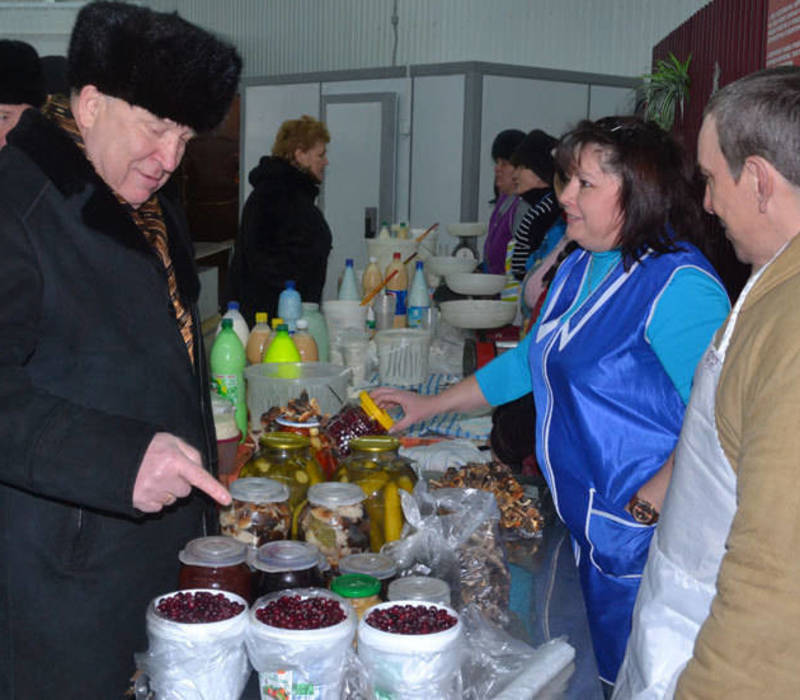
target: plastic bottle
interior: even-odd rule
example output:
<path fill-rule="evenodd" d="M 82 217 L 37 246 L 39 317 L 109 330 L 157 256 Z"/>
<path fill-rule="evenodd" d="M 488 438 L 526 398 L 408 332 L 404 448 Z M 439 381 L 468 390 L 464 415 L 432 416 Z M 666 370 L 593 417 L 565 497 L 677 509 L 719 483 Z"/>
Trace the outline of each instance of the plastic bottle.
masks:
<path fill-rule="evenodd" d="M 233 328 L 233 320 L 229 318 L 224 318 L 221 323 L 222 329 L 213 344 L 210 355 L 210 362 L 212 386 L 219 395 L 231 401 L 234 406 L 234 413 L 236 424 L 242 435 L 242 441 L 247 435 L 247 409 L 245 393 L 245 385 L 243 372 L 246 364 L 246 355 L 244 346 L 239 339 Z"/>
<path fill-rule="evenodd" d="M 329 342 L 327 325 L 323 316 L 319 309 L 319 304 L 311 302 L 303 302 L 303 319 L 308 321 L 308 330 L 314 339 L 317 346 L 319 361 L 324 362 L 328 362 L 329 356 Z"/>
<path fill-rule="evenodd" d="M 268 323 L 267 324 L 268 314 L 265 312 L 256 312 L 255 317 L 256 322 L 251 331 L 247 341 L 246 350 L 247 360 L 252 364 L 260 363 L 264 354 L 265 347 L 272 333 Z"/>
<path fill-rule="evenodd" d="M 222 326 L 222 319 L 230 318 L 233 323 L 233 330 L 239 338 L 242 343 L 243 347 L 247 345 L 250 330 L 246 321 L 239 310 L 239 303 L 236 301 L 230 301 L 227 305 L 227 309 L 222 318 L 217 328 L 215 337 L 220 333 Z"/>
<path fill-rule="evenodd" d="M 401 221 L 399 226 L 398 237 L 402 239 L 409 239 L 409 229 L 408 225 L 405 221 Z"/>
<path fill-rule="evenodd" d="M 411 288 L 408 298 L 407 321 L 408 327 L 415 328 L 420 328 L 423 324 L 423 319 L 427 316 L 427 312 L 430 307 L 430 299 L 424 275 L 422 261 L 417 261 Z"/>
<path fill-rule="evenodd" d="M 362 278 L 362 298 L 371 293 L 375 288 L 379 286 L 383 280 L 383 277 L 380 269 L 377 263 L 377 257 L 371 256 L 368 264 L 364 271 Z"/>
<path fill-rule="evenodd" d="M 388 222 L 382 220 L 380 230 L 378 235 L 378 239 L 387 240 L 391 238 L 391 233 L 389 227 Z"/>
<path fill-rule="evenodd" d="M 408 283 L 405 265 L 403 265 L 401 254 L 399 252 L 395 252 L 391 263 L 387 266 L 384 278 L 385 279 L 397 269 L 397 274 L 392 277 L 388 282 L 386 286 L 387 293 L 393 294 L 396 298 L 394 324 L 395 329 L 405 327 L 407 310 L 406 306 L 407 290 Z"/>
<path fill-rule="evenodd" d="M 297 329 L 292 338 L 292 339 L 303 362 L 315 362 L 319 360 L 318 349 L 315 341 L 309 330 L 309 322 L 302 318 L 297 321 Z"/>
<path fill-rule="evenodd" d="M 357 301 L 361 301 L 361 296 L 359 293 L 354 270 L 354 260 L 349 258 L 346 261 L 345 269 L 339 289 L 338 300 Z"/>
<path fill-rule="evenodd" d="M 301 362 L 301 357 L 294 342 L 288 332 L 287 324 L 278 324 L 277 330 L 263 358 L 263 362 Z"/>
<path fill-rule="evenodd" d="M 288 330 L 294 331 L 296 322 L 302 315 L 302 302 L 300 294 L 295 288 L 295 281 L 287 280 L 285 289 L 281 293 L 279 297 L 278 310 L 278 314 L 288 326 Z"/>

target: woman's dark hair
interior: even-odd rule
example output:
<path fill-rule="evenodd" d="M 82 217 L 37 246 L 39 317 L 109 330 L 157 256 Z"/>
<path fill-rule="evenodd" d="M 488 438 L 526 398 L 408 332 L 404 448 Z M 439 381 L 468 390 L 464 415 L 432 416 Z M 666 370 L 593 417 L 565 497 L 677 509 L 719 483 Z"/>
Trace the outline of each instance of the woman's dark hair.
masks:
<path fill-rule="evenodd" d="M 584 120 L 560 139 L 555 156 L 558 166 L 568 175 L 574 174 L 584 147 L 596 147 L 600 153 L 600 166 L 604 172 L 618 175 L 621 180 L 619 206 L 624 217 L 619 244 L 626 269 L 649 250 L 661 254 L 677 250 L 676 241 L 685 240 L 695 243 L 702 230 L 701 206 L 692 184 L 692 170 L 681 147 L 670 135 L 652 122 L 646 122 L 636 117 L 619 116 L 602 118 L 596 121 Z"/>

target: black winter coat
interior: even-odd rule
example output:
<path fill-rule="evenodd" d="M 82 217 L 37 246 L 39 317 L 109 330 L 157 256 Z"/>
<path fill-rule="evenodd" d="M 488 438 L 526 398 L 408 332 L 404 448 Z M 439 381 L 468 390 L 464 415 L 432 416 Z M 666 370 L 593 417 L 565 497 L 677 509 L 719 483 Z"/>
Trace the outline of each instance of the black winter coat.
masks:
<path fill-rule="evenodd" d="M 280 158 L 266 155 L 250 173 L 249 180 L 254 188 L 245 204 L 230 273 L 231 298 L 239 301 L 243 315 L 251 325 L 256 311 L 265 311 L 272 317 L 277 314 L 278 298 L 287 280 L 294 280 L 304 302 L 320 302 L 325 281 L 327 261 L 332 245 L 332 235 L 327 223 L 315 203 L 320 188 L 313 177 Z"/>
<path fill-rule="evenodd" d="M 9 699 L 120 697 L 134 668 L 133 652 L 146 650 L 144 609 L 152 597 L 177 588 L 178 552 L 187 540 L 202 534 L 208 501 L 197 492 L 156 516 L 144 516 L 132 507 L 133 484 L 145 450 L 156 431 L 172 432 L 199 449 L 212 472 L 216 467 L 216 449 L 208 397 L 208 377 L 201 338 L 195 337 L 196 360 L 193 367 L 175 320 L 163 266 L 130 217 L 69 137 L 36 112 L 27 110 L 0 157 L 0 445 L 0 698 Z M 164 201 L 171 252 L 182 300 L 194 310 L 199 288 L 188 231 Z"/>

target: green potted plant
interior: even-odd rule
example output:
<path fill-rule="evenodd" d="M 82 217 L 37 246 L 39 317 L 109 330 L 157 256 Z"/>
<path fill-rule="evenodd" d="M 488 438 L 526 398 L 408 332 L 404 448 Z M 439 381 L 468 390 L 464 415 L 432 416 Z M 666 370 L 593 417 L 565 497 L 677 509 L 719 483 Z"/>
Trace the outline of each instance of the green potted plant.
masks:
<path fill-rule="evenodd" d="M 670 131 L 675 121 L 676 105 L 680 106 L 681 117 L 683 116 L 684 104 L 689 98 L 690 79 L 688 71 L 691 60 L 691 53 L 683 63 L 671 51 L 666 59 L 659 59 L 653 72 L 642 76 L 644 83 L 641 89 L 641 98 L 645 104 L 644 118 L 655 122 L 666 131 Z"/>

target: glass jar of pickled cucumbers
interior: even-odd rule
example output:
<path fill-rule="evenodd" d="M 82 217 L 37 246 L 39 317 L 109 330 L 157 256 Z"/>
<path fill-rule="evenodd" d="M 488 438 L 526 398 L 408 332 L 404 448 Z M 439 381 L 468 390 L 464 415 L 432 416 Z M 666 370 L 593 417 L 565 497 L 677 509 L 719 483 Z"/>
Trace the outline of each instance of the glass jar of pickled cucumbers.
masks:
<path fill-rule="evenodd" d="M 309 486 L 324 481 L 320 465 L 311 454 L 309 437 L 288 432 L 273 432 L 263 434 L 260 439 L 260 450 L 241 468 L 240 477 L 262 476 L 284 483 L 289 489 L 289 497 L 288 501 L 294 515 L 304 503 Z"/>
<path fill-rule="evenodd" d="M 370 549 L 376 553 L 385 542 L 392 541 L 400 538 L 404 520 L 400 503 L 399 490 L 411 492 L 417 480 L 411 461 L 398 455 L 399 440 L 391 436 L 366 436 L 353 439 L 349 443 L 351 454 L 342 464 L 337 475 L 338 480 L 351 482 L 360 486 L 367 496 L 364 505 L 370 520 Z"/>

